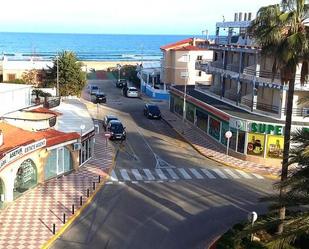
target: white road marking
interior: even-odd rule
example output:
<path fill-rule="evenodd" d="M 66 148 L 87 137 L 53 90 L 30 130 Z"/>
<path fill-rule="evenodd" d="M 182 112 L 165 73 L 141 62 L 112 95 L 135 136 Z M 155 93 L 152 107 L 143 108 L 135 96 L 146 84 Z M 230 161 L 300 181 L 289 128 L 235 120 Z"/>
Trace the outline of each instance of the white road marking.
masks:
<path fill-rule="evenodd" d="M 122 178 L 126 181 L 130 181 L 131 180 L 126 170 L 127 169 L 120 169 L 120 171 Z"/>
<path fill-rule="evenodd" d="M 224 179 L 225 179 L 229 178 L 225 175 L 224 175 L 223 171 L 222 173 L 219 169 L 212 169 L 218 176 Z"/>
<path fill-rule="evenodd" d="M 116 174 L 114 170 L 113 169 L 111 175 L 110 179 L 113 181 L 118 181 L 117 175 Z"/>
<path fill-rule="evenodd" d="M 155 177 L 154 177 L 149 169 L 143 169 L 143 170 L 145 173 L 149 181 L 150 180 L 151 182 L 151 180 L 155 180 Z"/>
<path fill-rule="evenodd" d="M 160 179 L 165 180 L 169 179 L 166 177 L 161 169 L 155 169 L 156 172 Z"/>
<path fill-rule="evenodd" d="M 228 169 L 224 169 L 230 176 L 236 179 L 239 179 L 241 177 L 237 175 L 232 171 L 233 170 Z"/>
<path fill-rule="evenodd" d="M 179 178 L 177 174 L 171 169 L 166 169 L 166 170 L 173 179 L 178 180 Z"/>
<path fill-rule="evenodd" d="M 208 178 L 212 179 L 216 179 L 216 178 L 213 174 L 208 171 L 210 170 L 205 169 L 201 169 L 201 170 Z"/>
<path fill-rule="evenodd" d="M 245 172 L 237 169 L 235 170 L 245 178 L 248 179 L 252 179 L 252 176 L 251 176 Z"/>
<path fill-rule="evenodd" d="M 252 173 L 250 174 L 254 175 L 256 178 L 260 179 L 264 179 L 264 177 L 258 174 Z"/>
<path fill-rule="evenodd" d="M 132 171 L 131 169 L 132 173 L 136 179 L 137 180 L 139 181 L 144 179 L 143 178 L 142 176 L 137 169 L 132 169 Z"/>
<path fill-rule="evenodd" d="M 182 168 L 178 168 L 178 170 L 182 175 L 184 178 L 185 179 L 192 179 L 192 177 Z"/>
<path fill-rule="evenodd" d="M 198 179 L 204 179 L 204 178 L 196 169 L 192 168 L 189 169 L 194 176 Z"/>

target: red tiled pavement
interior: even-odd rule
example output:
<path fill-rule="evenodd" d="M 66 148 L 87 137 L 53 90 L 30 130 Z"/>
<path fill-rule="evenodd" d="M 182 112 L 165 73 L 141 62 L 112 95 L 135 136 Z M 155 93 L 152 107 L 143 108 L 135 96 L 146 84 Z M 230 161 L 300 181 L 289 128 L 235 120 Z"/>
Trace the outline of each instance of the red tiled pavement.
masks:
<path fill-rule="evenodd" d="M 77 171 L 57 179 L 53 179 L 46 183 L 38 186 L 22 196 L 0 213 L 0 249 L 25 249 L 40 248 L 46 241 L 52 237 L 52 224 L 56 223 L 56 232 L 62 227 L 63 213 L 66 213 L 66 221 L 71 215 L 72 204 L 75 204 L 75 211 L 79 206 L 79 199 L 81 195 L 86 202 L 88 187 L 92 193 L 92 181 L 98 182 L 98 176 L 101 175 L 101 179 L 107 176 L 107 172 L 112 165 L 113 149 L 110 145 L 106 146 L 102 134 L 97 134 L 95 140 L 94 157 L 84 165 Z"/>
<path fill-rule="evenodd" d="M 202 154 L 217 161 L 230 166 L 240 169 L 257 173 L 266 175 L 270 175 L 276 177 L 280 175 L 281 171 L 279 167 L 272 167 L 248 161 L 246 161 L 230 156 L 226 156 L 224 148 L 220 147 L 207 135 L 201 131 L 196 127 L 187 121 L 184 123 L 181 117 L 169 111 L 167 105 L 162 103 L 158 105 L 160 105 L 163 119 L 187 141 L 194 147 Z"/>

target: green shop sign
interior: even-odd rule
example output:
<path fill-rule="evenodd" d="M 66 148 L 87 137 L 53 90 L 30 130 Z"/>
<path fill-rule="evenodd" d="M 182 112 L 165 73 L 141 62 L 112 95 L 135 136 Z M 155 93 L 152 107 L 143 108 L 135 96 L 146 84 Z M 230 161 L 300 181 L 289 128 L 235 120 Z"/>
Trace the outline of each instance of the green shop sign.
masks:
<path fill-rule="evenodd" d="M 264 134 L 281 135 L 283 134 L 283 126 L 273 125 L 269 124 L 257 123 L 251 123 L 251 132 L 256 133 Z"/>

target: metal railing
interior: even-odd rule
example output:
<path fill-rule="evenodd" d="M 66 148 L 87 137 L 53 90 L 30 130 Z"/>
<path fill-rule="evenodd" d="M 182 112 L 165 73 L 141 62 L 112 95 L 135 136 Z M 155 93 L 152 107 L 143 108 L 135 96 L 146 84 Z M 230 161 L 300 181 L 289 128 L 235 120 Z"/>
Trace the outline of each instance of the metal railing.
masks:
<path fill-rule="evenodd" d="M 226 67 L 226 69 L 234 72 L 239 72 L 240 67 L 238 66 L 240 65 L 232 64 L 228 64 Z"/>
<path fill-rule="evenodd" d="M 46 108 L 52 108 L 60 105 L 60 97 L 46 97 L 44 101 L 43 106 Z"/>

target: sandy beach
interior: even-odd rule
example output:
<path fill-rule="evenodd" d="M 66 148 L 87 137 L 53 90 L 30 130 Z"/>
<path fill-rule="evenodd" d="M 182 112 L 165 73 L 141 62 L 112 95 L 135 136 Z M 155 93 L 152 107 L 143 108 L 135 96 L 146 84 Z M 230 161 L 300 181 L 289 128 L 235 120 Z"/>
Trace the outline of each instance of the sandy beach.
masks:
<path fill-rule="evenodd" d="M 107 68 L 116 67 L 118 63 L 119 64 L 123 66 L 124 65 L 135 65 L 140 64 L 140 61 L 80 61 L 87 67 L 87 71 L 91 70 L 89 69 L 102 70 L 106 70 Z"/>

